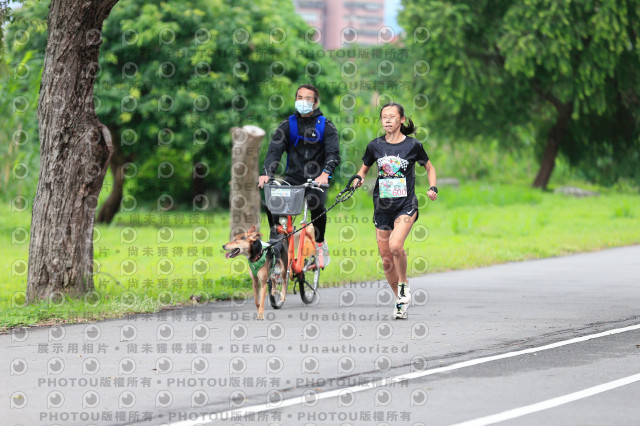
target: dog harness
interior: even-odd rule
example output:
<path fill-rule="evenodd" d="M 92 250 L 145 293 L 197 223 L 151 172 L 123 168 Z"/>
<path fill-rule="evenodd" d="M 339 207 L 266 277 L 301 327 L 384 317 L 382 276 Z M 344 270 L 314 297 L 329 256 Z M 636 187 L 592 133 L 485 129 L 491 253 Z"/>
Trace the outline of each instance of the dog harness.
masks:
<path fill-rule="evenodd" d="M 257 276 L 258 271 L 262 268 L 265 263 L 267 259 L 267 254 L 269 250 L 266 248 L 270 245 L 261 241 L 260 240 L 262 247 L 262 253 L 260 257 L 254 262 L 248 260 L 249 266 L 254 276 L 258 277 Z"/>

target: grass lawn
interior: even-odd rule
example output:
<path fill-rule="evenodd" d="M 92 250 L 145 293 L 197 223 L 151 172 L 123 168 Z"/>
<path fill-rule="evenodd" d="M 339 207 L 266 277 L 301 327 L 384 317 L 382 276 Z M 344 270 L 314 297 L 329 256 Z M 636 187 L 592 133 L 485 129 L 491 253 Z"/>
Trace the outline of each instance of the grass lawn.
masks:
<path fill-rule="evenodd" d="M 242 297 L 251 292 L 247 262 L 243 259 L 225 260 L 221 247 L 228 240 L 229 218 L 227 213 L 151 212 L 120 213 L 111 226 L 96 226 L 94 239 L 96 291 L 79 301 L 61 298 L 31 306 L 24 306 L 30 220 L 30 205 L 26 212 L 11 212 L 6 206 L 0 209 L 0 330 L 13 326 L 44 323 L 89 321 L 137 312 L 153 312 L 165 307 L 188 303 L 191 295 L 198 294 L 206 301 Z M 471 268 L 505 262 L 556 256 L 640 243 L 640 196 L 607 192 L 598 197 L 577 198 L 536 190 L 526 186 L 471 183 L 458 188 L 442 187 L 437 202 L 428 202 L 426 196 L 421 199 L 420 216 L 405 246 L 409 255 L 409 275 L 414 276 L 432 272 Z M 323 285 L 384 279 L 376 245 L 372 216 L 372 200 L 366 192 L 359 190 L 352 199 L 334 208 L 328 215 L 327 236 L 333 262 L 320 274 Z M 426 186 L 417 190 L 424 195 Z"/>

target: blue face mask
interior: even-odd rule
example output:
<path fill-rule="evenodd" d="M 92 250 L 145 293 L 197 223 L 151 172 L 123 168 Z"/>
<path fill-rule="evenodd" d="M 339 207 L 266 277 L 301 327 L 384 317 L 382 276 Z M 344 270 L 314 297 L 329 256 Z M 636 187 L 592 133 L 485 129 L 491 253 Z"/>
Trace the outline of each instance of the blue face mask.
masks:
<path fill-rule="evenodd" d="M 296 100 L 295 103 L 295 107 L 298 112 L 302 115 L 304 115 L 308 114 L 313 111 L 313 103 L 309 101 L 305 100 Z"/>

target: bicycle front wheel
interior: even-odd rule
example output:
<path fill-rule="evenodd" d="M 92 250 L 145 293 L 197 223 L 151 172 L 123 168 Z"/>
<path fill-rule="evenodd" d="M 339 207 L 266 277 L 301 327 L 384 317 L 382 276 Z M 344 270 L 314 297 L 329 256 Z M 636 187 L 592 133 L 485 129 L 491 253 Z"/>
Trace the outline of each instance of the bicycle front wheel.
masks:
<path fill-rule="evenodd" d="M 301 299 L 306 304 L 310 304 L 316 299 L 317 295 L 320 273 L 320 269 L 318 266 L 316 256 L 311 256 L 305 260 L 305 264 L 302 271 L 298 276 L 298 280 Z"/>
<path fill-rule="evenodd" d="M 267 281 L 268 285 L 268 290 L 270 302 L 271 306 L 275 309 L 279 309 L 283 306 L 286 296 L 287 289 L 288 285 L 289 275 L 288 268 L 285 273 L 283 271 L 284 277 L 278 277 L 270 276 Z"/>

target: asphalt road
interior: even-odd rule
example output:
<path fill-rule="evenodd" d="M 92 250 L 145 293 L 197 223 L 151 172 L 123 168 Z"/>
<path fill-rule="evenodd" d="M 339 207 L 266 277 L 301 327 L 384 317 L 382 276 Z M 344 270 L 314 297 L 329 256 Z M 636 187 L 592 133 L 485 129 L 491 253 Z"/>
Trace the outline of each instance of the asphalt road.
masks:
<path fill-rule="evenodd" d="M 391 294 L 385 282 L 354 283 L 340 288 L 324 289 L 316 306 L 304 306 L 297 295 L 290 295 L 281 311 L 266 309 L 266 321 L 256 321 L 253 302 L 228 302 L 92 324 L 22 330 L 0 337 L 0 356 L 7 368 L 0 377 L 0 423 L 11 425 L 165 424 L 170 425 L 222 424 L 247 425 L 270 424 L 358 425 L 371 424 L 409 425 L 492 424 L 498 421 L 516 425 L 638 425 L 640 389 L 640 245 L 578 255 L 423 276 L 410 280 L 414 299 L 407 321 L 391 321 Z"/>

